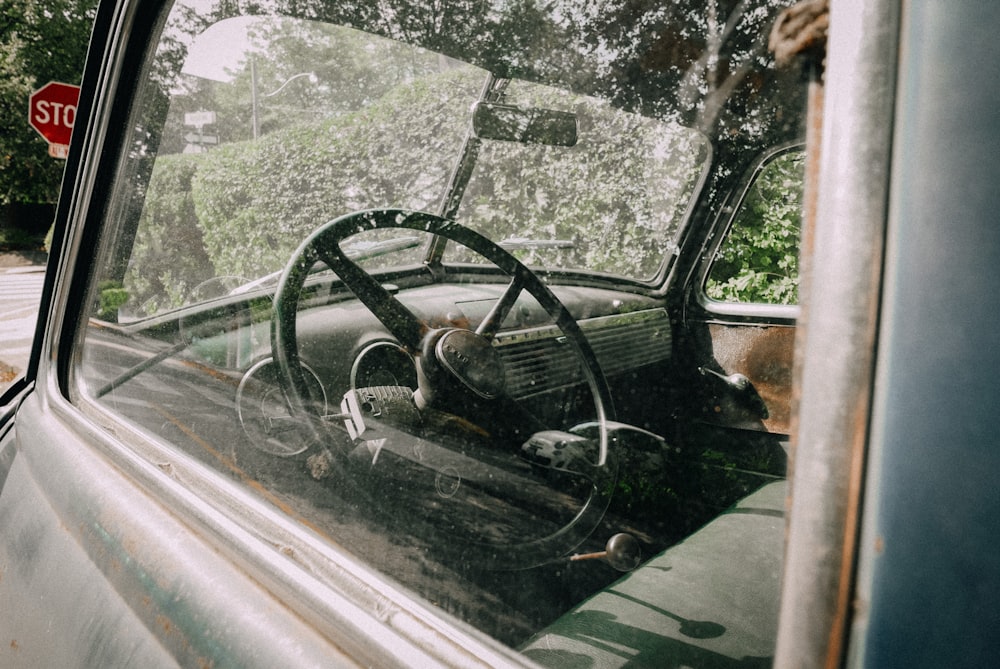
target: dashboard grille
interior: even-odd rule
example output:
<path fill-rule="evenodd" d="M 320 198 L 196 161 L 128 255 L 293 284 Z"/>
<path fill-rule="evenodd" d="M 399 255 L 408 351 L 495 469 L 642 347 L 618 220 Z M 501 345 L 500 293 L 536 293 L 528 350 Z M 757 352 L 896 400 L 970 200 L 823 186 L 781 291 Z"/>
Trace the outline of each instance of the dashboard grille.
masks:
<path fill-rule="evenodd" d="M 515 397 L 525 397 L 578 384 L 584 381 L 578 357 L 568 342 L 566 335 L 557 327 L 555 325 L 501 333 L 496 337 L 496 346 L 506 368 L 508 392 Z M 592 348 L 605 375 L 610 377 L 669 359 L 671 348 L 671 331 L 666 310 L 661 308 L 582 320 L 579 324 Z"/>

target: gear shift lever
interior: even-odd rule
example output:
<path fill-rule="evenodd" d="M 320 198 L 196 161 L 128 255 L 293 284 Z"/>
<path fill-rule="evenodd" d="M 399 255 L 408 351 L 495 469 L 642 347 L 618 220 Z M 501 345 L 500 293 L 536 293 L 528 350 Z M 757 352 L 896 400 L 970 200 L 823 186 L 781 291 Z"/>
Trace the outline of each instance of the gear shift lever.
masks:
<path fill-rule="evenodd" d="M 570 561 L 578 561 L 594 559 L 603 559 L 615 569 L 619 571 L 630 571 L 636 568 L 641 561 L 641 551 L 638 541 L 631 535 L 627 533 L 619 533 L 612 536 L 607 543 L 604 551 L 582 554 L 575 554 L 569 557 Z"/>

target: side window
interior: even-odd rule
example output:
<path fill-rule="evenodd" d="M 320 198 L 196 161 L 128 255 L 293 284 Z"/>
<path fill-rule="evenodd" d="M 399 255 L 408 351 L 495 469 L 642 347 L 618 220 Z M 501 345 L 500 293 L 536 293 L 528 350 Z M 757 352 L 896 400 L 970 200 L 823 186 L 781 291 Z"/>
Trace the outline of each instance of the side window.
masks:
<path fill-rule="evenodd" d="M 804 150 L 798 149 L 777 155 L 759 170 L 741 202 L 734 219 L 716 255 L 705 286 L 706 295 L 712 300 L 729 303 L 757 303 L 783 305 L 797 304 L 799 275 L 798 266 L 803 185 Z"/>
<path fill-rule="evenodd" d="M 587 3 L 557 3 L 529 21 L 518 14 L 451 22 L 440 36 L 424 2 L 392 1 L 399 14 L 374 13 L 324 21 L 265 15 L 230 17 L 203 27 L 179 1 L 166 25 L 191 38 L 182 64 L 168 29 L 130 106 L 134 116 L 105 204 L 101 243 L 70 370 L 71 399 L 110 425 L 126 422 L 137 443 L 210 504 L 231 492 L 287 538 L 292 554 L 363 564 L 482 633 L 541 662 L 688 664 L 693 640 L 712 639 L 733 628 L 732 659 L 771 655 L 777 617 L 785 454 L 776 436 L 744 429 L 732 439 L 739 461 L 700 440 L 705 414 L 675 401 L 679 389 L 663 381 L 673 367 L 673 327 L 662 293 L 639 282 L 660 273 L 713 170 L 731 171 L 702 128 L 727 128 L 727 141 L 779 141 L 755 121 L 743 128 L 711 92 L 701 120 L 686 127 L 687 111 L 672 109 L 673 65 L 608 64 L 606 50 L 590 48 L 591 37 L 622 32 L 617 20 L 565 37 L 566 16 L 586 16 Z M 795 300 L 800 158 L 772 160 L 753 180 L 712 276 L 713 299 Z M 738 8 L 728 23 L 744 33 L 731 48 L 753 43 L 731 71 L 763 67 L 764 15 Z M 683 12 L 666 35 L 701 34 L 692 44 L 718 42 L 716 14 Z M 802 97 L 768 74 L 774 98 L 752 95 L 753 118 L 771 119 L 774 103 L 794 114 Z M 755 513 L 732 514 L 691 544 L 685 538 L 737 503 Z M 646 560 L 622 594 L 604 589 Z M 747 287 L 743 255 L 763 283 Z M 314 571 L 337 588 L 339 567 Z M 781 122 L 781 142 L 794 138 L 790 115 Z M 519 3 L 487 3 L 499 13 L 520 9 Z M 628 38 L 619 57 L 633 59 L 638 53 Z M 709 621 L 694 635 L 683 621 Z M 416 24 L 432 26 L 432 33 L 408 35 Z M 656 80 L 632 82 L 638 67 Z M 673 608 L 684 601 L 704 603 L 689 611 Z M 507 118 L 502 129 L 474 125 Z M 708 602 L 710 592 L 739 593 Z"/>

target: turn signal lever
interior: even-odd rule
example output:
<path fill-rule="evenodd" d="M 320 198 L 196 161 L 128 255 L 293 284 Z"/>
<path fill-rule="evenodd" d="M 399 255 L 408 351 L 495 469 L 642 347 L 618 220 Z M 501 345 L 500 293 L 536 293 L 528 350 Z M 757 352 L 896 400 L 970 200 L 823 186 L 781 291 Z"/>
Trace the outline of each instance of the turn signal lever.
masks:
<path fill-rule="evenodd" d="M 637 540 L 631 535 L 627 533 L 619 533 L 612 536 L 606 544 L 604 551 L 582 554 L 575 554 L 569 557 L 569 561 L 577 561 L 597 559 L 603 559 L 615 569 L 622 572 L 634 570 L 641 563 L 641 549 Z"/>

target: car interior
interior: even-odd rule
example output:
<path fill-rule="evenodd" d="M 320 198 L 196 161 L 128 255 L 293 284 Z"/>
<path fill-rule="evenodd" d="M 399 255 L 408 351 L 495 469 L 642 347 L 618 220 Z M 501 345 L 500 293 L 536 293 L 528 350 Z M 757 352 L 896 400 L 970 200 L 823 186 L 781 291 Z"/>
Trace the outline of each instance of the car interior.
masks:
<path fill-rule="evenodd" d="M 807 78 L 799 68 L 777 66 L 766 39 L 782 2 L 718 2 L 710 13 L 680 3 L 615 6 L 589 12 L 586 3 L 521 4 L 392 0 L 375 12 L 359 5 L 289 4 L 290 10 L 196 12 L 183 1 L 166 11 L 134 75 L 102 190 L 102 228 L 78 316 L 66 392 L 97 426 L 116 435 L 188 490 L 233 508 L 261 505 L 283 517 L 294 540 L 263 537 L 278 547 L 317 540 L 322 561 L 370 568 L 437 614 L 545 666 L 768 666 L 774 654 L 785 525 Z"/>

